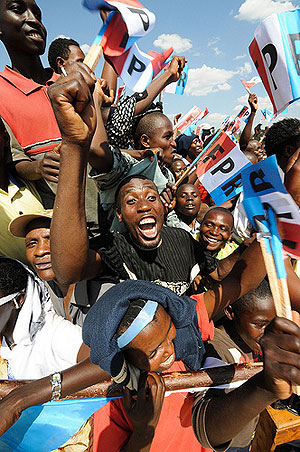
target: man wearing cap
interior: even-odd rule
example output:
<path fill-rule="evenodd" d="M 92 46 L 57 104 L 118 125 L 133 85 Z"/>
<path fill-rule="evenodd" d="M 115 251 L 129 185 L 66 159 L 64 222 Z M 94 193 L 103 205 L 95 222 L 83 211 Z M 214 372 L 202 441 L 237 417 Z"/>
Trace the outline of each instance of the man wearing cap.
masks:
<path fill-rule="evenodd" d="M 76 284 L 62 285 L 56 280 L 51 261 L 50 240 L 50 227 L 53 210 L 43 210 L 37 213 L 21 215 L 9 223 L 9 230 L 13 236 L 25 239 L 26 257 L 28 262 L 40 279 L 44 281 L 50 295 L 55 310 L 57 314 L 71 321 L 75 324 L 82 326 L 85 316 L 89 309 L 103 292 L 115 282 L 108 279 L 104 281 L 82 281 Z M 24 239 L 22 241 L 24 248 Z"/>

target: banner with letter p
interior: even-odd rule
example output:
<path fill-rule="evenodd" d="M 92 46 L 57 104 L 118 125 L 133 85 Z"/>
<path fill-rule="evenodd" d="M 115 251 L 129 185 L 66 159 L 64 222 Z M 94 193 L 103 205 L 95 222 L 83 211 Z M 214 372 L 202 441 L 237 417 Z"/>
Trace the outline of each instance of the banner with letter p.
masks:
<path fill-rule="evenodd" d="M 264 20 L 257 28 L 255 32 L 255 37 L 249 47 L 249 52 L 265 87 L 273 106 L 274 114 L 278 114 L 287 108 L 287 106 L 300 98 L 300 9 L 274 14 Z"/>
<path fill-rule="evenodd" d="M 197 175 L 199 179 L 213 199 L 217 206 L 227 200 L 232 198 L 242 191 L 241 171 L 248 166 L 251 165 L 249 161 L 241 151 L 225 132 L 221 131 L 213 141 L 208 146 L 199 160 L 197 168 Z"/>
<path fill-rule="evenodd" d="M 257 202 L 264 205 L 268 204 L 272 207 L 276 214 L 284 232 L 283 247 L 289 254 L 298 259 L 300 258 L 300 216 L 298 207 L 286 189 L 281 180 L 275 155 L 274 155 L 262 161 L 245 169 L 242 173 L 242 181 L 244 192 L 244 197 L 243 206 L 251 223 L 255 226 L 255 217 L 258 211 Z"/>

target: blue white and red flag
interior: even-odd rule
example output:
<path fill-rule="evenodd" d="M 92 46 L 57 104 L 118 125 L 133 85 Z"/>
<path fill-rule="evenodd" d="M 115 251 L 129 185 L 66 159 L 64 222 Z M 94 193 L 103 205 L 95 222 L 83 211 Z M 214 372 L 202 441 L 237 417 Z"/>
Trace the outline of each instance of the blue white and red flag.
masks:
<path fill-rule="evenodd" d="M 90 10 L 97 10 L 104 7 L 112 10 L 101 29 L 93 44 L 101 46 L 105 55 L 112 56 L 116 56 L 120 55 L 130 48 L 137 40 L 148 33 L 153 29 L 155 22 L 155 15 L 147 9 L 142 6 L 138 1 L 134 0 L 111 1 L 97 0 L 84 0 L 83 5 Z"/>
<path fill-rule="evenodd" d="M 287 108 L 287 106 L 300 98 L 300 57 L 299 44 L 300 22 L 300 9 L 297 9 L 272 15 L 264 20 L 257 28 L 255 32 L 255 37 L 249 47 L 250 55 L 256 67 L 271 101 L 274 109 L 274 114 L 278 114 Z"/>
<path fill-rule="evenodd" d="M 172 47 L 161 54 L 157 52 L 151 51 L 147 54 L 143 52 L 138 48 L 137 44 L 133 44 L 131 48 L 121 55 L 119 56 L 110 57 L 106 56 L 106 58 L 114 68 L 119 76 L 121 77 L 126 87 L 136 92 L 143 92 L 155 76 L 161 71 L 164 66 L 165 61 L 169 58 L 173 51 Z"/>
<path fill-rule="evenodd" d="M 281 179 L 278 169 L 278 164 L 274 155 L 242 171 L 242 180 L 244 191 L 244 198 L 243 205 L 252 224 L 255 225 L 255 218 L 259 211 L 258 206 L 263 205 L 265 206 L 270 205 L 276 214 L 282 228 L 284 237 L 283 246 L 286 252 L 297 259 L 300 257 L 300 218 L 299 209 L 292 197 L 287 191 Z"/>
<path fill-rule="evenodd" d="M 199 160 L 197 168 L 197 174 L 198 178 L 212 197 L 216 206 L 233 197 L 242 191 L 241 171 L 251 164 L 249 161 L 237 146 L 224 131 L 220 131 L 215 138 L 206 148 Z"/>

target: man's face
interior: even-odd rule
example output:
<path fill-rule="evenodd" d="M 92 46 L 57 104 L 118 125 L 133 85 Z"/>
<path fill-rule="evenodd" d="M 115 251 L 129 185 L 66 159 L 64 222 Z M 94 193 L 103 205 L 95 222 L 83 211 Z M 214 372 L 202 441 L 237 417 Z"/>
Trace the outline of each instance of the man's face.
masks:
<path fill-rule="evenodd" d="M 25 239 L 26 257 L 28 261 L 36 273 L 41 279 L 46 281 L 53 280 L 55 277 L 52 267 L 51 261 L 50 244 L 50 220 L 46 219 L 37 219 L 33 221 L 28 225 Z"/>
<path fill-rule="evenodd" d="M 35 55 L 40 55 L 44 53 L 46 42 L 46 30 L 41 21 L 41 12 L 34 0 L 0 0 L 0 37 L 5 46 L 8 50 L 21 51 L 28 54 Z"/>
<path fill-rule="evenodd" d="M 149 141 L 148 142 L 150 148 L 161 148 L 162 152 L 162 161 L 167 164 L 170 165 L 172 161 L 174 154 L 176 150 L 176 144 L 173 137 L 173 127 L 171 121 L 166 117 L 162 117 L 157 126 L 155 133 L 152 137 L 148 137 Z"/>
<path fill-rule="evenodd" d="M 236 331 L 239 335 L 252 351 L 261 352 L 259 342 L 263 335 L 266 327 L 273 319 L 276 315 L 273 301 L 271 297 L 260 302 L 258 308 L 257 306 L 250 311 L 245 311 L 236 318 L 234 323 Z"/>
<path fill-rule="evenodd" d="M 200 154 L 203 149 L 203 146 L 199 138 L 198 137 L 193 140 L 188 151 L 188 155 L 192 161 Z"/>
<path fill-rule="evenodd" d="M 180 214 L 187 216 L 195 217 L 198 213 L 201 205 L 201 200 L 199 190 L 193 184 L 187 184 L 180 187 L 177 192 L 176 199 L 176 210 Z"/>
<path fill-rule="evenodd" d="M 231 238 L 233 225 L 233 220 L 231 215 L 225 212 L 219 211 L 211 211 L 213 212 L 208 212 L 202 222 L 200 230 L 200 238 L 201 242 L 205 245 L 206 249 L 210 251 L 216 251 L 223 247 L 230 238 Z"/>
<path fill-rule="evenodd" d="M 120 210 L 116 211 L 119 221 L 124 223 L 127 229 L 136 243 L 148 248 L 156 247 L 160 241 L 160 235 L 164 219 L 164 209 L 156 188 L 153 182 L 149 180 L 133 179 L 120 189 Z"/>

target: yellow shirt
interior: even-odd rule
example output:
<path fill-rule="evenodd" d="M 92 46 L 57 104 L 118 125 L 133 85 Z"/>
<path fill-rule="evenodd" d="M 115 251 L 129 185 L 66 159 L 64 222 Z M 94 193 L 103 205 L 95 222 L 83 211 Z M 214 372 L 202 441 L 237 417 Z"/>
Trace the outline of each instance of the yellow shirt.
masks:
<path fill-rule="evenodd" d="M 15 258 L 25 263 L 26 263 L 24 239 L 12 236 L 8 230 L 8 226 L 10 221 L 22 214 L 28 214 L 38 212 L 44 209 L 37 191 L 32 183 L 23 181 L 18 185 L 10 181 L 8 188 L 8 193 L 1 189 L 0 190 L 0 255 Z"/>

